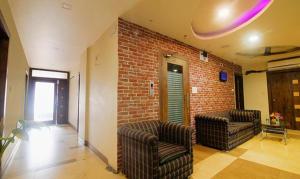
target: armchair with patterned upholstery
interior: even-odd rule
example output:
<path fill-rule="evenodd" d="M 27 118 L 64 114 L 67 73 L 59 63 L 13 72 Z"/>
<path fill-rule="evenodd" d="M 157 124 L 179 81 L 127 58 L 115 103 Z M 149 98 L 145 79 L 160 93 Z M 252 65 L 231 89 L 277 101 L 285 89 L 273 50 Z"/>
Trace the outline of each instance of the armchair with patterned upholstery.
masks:
<path fill-rule="evenodd" d="M 160 122 L 162 121 L 148 121 L 144 122 L 141 122 L 123 125 L 118 131 L 122 153 L 122 172 L 130 179 L 183 179 L 187 178 L 192 174 L 193 170 L 192 132 L 192 129 L 179 124 Z"/>

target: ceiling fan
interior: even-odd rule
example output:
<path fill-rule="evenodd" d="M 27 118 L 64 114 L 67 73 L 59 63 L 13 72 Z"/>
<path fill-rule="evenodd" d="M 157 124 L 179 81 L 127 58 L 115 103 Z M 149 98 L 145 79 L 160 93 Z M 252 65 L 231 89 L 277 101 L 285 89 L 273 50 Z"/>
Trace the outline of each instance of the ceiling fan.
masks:
<path fill-rule="evenodd" d="M 236 53 L 237 55 L 249 57 L 253 57 L 268 56 L 278 55 L 282 54 L 286 54 L 298 51 L 300 51 L 300 47 L 294 46 L 268 46 L 266 47 L 258 48 L 250 51 L 244 52 L 240 52 Z"/>

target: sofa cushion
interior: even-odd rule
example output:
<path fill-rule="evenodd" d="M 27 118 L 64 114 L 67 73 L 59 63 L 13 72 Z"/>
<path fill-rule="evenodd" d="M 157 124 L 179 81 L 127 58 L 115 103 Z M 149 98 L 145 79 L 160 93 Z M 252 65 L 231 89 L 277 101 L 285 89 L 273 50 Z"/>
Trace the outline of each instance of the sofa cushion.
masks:
<path fill-rule="evenodd" d="M 253 123 L 249 122 L 230 122 L 228 125 L 229 136 L 230 135 L 231 135 L 235 134 L 240 131 L 253 127 Z"/>
<path fill-rule="evenodd" d="M 172 144 L 164 142 L 159 142 L 158 149 L 159 159 L 159 163 L 162 164 L 163 164 L 170 161 L 180 157 L 184 155 L 187 151 L 184 146 L 176 145 L 177 144 Z"/>

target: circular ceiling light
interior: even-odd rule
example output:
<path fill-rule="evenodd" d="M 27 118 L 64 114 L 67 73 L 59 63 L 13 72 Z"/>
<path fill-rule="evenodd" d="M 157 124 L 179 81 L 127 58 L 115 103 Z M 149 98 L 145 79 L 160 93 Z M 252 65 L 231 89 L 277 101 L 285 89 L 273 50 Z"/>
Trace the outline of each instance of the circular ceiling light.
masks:
<path fill-rule="evenodd" d="M 258 43 L 260 40 L 260 36 L 259 35 L 255 33 L 256 34 L 251 34 L 248 38 L 247 40 L 249 40 L 247 41 L 253 44 L 255 44 Z"/>
<path fill-rule="evenodd" d="M 217 13 L 217 20 L 221 20 L 226 19 L 230 16 L 231 12 L 232 11 L 230 7 L 226 6 L 222 7 L 221 7 L 218 9 L 216 15 Z"/>
<path fill-rule="evenodd" d="M 207 2 L 205 6 L 201 5 L 198 10 L 198 12 L 193 19 L 191 25 L 192 31 L 197 38 L 202 39 L 211 39 L 223 36 L 233 32 L 245 26 L 253 21 L 258 17 L 272 4 L 273 0 L 260 0 L 242 1 L 224 0 L 220 6 L 220 0 L 213 0 L 208 2 Z M 207 23 L 207 19 L 215 19 L 208 22 Z"/>

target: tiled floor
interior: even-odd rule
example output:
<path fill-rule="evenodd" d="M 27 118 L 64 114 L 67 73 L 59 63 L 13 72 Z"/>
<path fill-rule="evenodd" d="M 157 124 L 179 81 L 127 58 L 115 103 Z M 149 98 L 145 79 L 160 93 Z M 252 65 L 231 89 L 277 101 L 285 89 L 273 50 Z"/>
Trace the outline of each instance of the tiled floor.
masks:
<path fill-rule="evenodd" d="M 105 170 L 105 164 L 90 150 L 77 142 L 77 133 L 70 127 L 65 126 L 61 127 L 51 126 L 51 127 L 40 129 L 36 129 L 30 132 L 30 140 L 22 143 L 11 166 L 5 174 L 3 179 L 112 179 L 125 178 L 111 173 Z"/>
<path fill-rule="evenodd" d="M 123 175 L 115 175 L 107 171 L 103 162 L 87 148 L 82 145 L 77 143 L 77 137 L 76 133 L 71 127 L 65 126 L 54 126 L 50 127 L 31 131 L 29 142 L 23 142 L 12 164 L 3 177 L 5 179 L 119 179 L 124 179 Z M 194 148 L 194 173 L 191 179 L 200 179 L 217 178 L 215 179 L 238 178 L 248 179 L 257 178 L 280 178 L 284 179 L 295 178 L 300 178 L 300 132 L 296 131 L 289 131 L 288 145 L 284 145 L 280 138 L 269 135 L 265 140 L 259 135 L 235 149 L 229 152 L 223 152 L 203 146 L 196 145 Z"/>
<path fill-rule="evenodd" d="M 300 131 L 289 131 L 287 146 L 284 144 L 280 136 L 268 134 L 268 137 L 263 138 L 263 136 L 259 135 L 229 152 L 224 152 L 198 145 L 194 147 L 194 152 L 195 158 L 193 179 L 207 178 L 230 179 L 234 178 L 253 179 L 253 178 L 257 179 L 264 178 L 262 179 L 276 178 L 287 179 L 291 178 L 300 179 Z"/>

